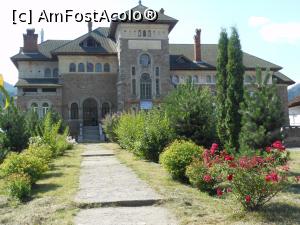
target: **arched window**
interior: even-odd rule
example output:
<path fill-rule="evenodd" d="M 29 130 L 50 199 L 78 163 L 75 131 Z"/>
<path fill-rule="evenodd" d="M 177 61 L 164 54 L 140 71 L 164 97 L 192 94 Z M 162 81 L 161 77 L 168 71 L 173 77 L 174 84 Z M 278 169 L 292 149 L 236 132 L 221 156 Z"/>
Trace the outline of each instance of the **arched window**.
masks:
<path fill-rule="evenodd" d="M 151 37 L 151 30 L 148 30 L 148 37 Z"/>
<path fill-rule="evenodd" d="M 75 63 L 71 63 L 69 66 L 69 72 L 76 72 L 76 64 Z"/>
<path fill-rule="evenodd" d="M 78 119 L 78 107 L 77 103 L 72 103 L 71 105 L 70 116 L 72 120 Z"/>
<path fill-rule="evenodd" d="M 102 64 L 101 63 L 97 63 L 95 67 L 96 67 L 95 70 L 96 68 L 96 72 L 102 72 Z"/>
<path fill-rule="evenodd" d="M 138 30 L 138 37 L 141 37 L 141 30 Z"/>
<path fill-rule="evenodd" d="M 147 100 L 152 99 L 152 84 L 151 79 L 149 74 L 145 73 L 143 74 L 142 74 L 140 82 L 140 96 L 141 100 Z"/>
<path fill-rule="evenodd" d="M 135 66 L 132 66 L 131 71 L 132 76 L 135 76 L 136 74 L 136 70 Z"/>
<path fill-rule="evenodd" d="M 212 79 L 210 75 L 207 75 L 206 78 L 206 83 L 210 84 L 211 82 L 212 84 Z"/>
<path fill-rule="evenodd" d="M 94 72 L 94 65 L 91 63 L 87 63 L 87 72 Z"/>
<path fill-rule="evenodd" d="M 38 104 L 36 103 L 32 103 L 31 105 L 31 109 L 36 113 L 38 113 Z"/>
<path fill-rule="evenodd" d="M 155 75 L 158 76 L 160 75 L 160 69 L 161 68 L 157 67 L 155 69 Z"/>
<path fill-rule="evenodd" d="M 147 33 L 146 35 L 146 30 L 143 30 L 143 37 L 146 37 Z"/>
<path fill-rule="evenodd" d="M 59 74 L 58 68 L 55 68 L 53 71 L 53 77 L 57 78 L 58 76 L 58 72 Z"/>
<path fill-rule="evenodd" d="M 85 72 L 85 67 L 83 63 L 79 63 L 78 68 L 78 72 Z"/>
<path fill-rule="evenodd" d="M 136 79 L 132 79 L 132 94 L 135 95 L 136 95 Z"/>
<path fill-rule="evenodd" d="M 110 64 L 106 63 L 104 65 L 104 72 L 110 72 Z"/>
<path fill-rule="evenodd" d="M 199 80 L 197 75 L 194 75 L 192 79 L 192 82 L 195 84 L 199 83 Z"/>
<path fill-rule="evenodd" d="M 102 106 L 102 118 L 103 118 L 108 114 L 110 113 L 110 108 L 109 103 L 103 103 Z"/>
<path fill-rule="evenodd" d="M 250 75 L 246 75 L 244 81 L 245 83 L 250 84 L 252 81 L 252 77 Z"/>
<path fill-rule="evenodd" d="M 173 75 L 175 76 L 172 76 L 172 83 L 176 85 L 179 84 L 179 77 L 177 75 Z"/>
<path fill-rule="evenodd" d="M 151 64 L 151 60 L 149 55 L 147 54 L 142 54 L 140 57 L 140 63 L 143 67 L 147 67 Z"/>
<path fill-rule="evenodd" d="M 42 116 L 44 117 L 47 113 L 49 109 L 49 104 L 47 103 L 43 103 L 42 108 Z"/>
<path fill-rule="evenodd" d="M 44 72 L 44 76 L 47 77 L 51 77 L 51 69 L 50 68 L 46 68 Z"/>

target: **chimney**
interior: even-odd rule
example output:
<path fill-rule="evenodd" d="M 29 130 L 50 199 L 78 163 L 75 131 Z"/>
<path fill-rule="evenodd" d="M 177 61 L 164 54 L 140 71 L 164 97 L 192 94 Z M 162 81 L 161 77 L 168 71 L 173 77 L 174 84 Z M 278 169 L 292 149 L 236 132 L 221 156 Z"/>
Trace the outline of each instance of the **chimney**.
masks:
<path fill-rule="evenodd" d="M 164 14 L 165 11 L 162 7 L 159 12 L 162 14 Z"/>
<path fill-rule="evenodd" d="M 23 34 L 24 45 L 23 48 L 23 52 L 34 52 L 38 51 L 38 34 L 35 34 L 35 29 L 27 29 L 27 33 L 25 34 Z"/>
<path fill-rule="evenodd" d="M 44 29 L 42 28 L 40 33 L 41 37 L 41 43 L 44 42 Z"/>
<path fill-rule="evenodd" d="M 88 22 L 88 32 L 91 32 L 92 30 L 92 22 Z"/>
<path fill-rule="evenodd" d="M 196 29 L 196 33 L 194 37 L 194 61 L 198 62 L 201 61 L 201 29 Z"/>

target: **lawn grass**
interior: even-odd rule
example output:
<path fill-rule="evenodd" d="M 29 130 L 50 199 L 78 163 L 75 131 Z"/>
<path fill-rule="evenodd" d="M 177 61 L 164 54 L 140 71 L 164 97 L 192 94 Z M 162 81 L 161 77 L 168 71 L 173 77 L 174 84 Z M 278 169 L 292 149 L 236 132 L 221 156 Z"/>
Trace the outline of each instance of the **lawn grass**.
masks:
<path fill-rule="evenodd" d="M 79 174 L 80 168 L 80 163 L 81 159 L 80 154 L 83 149 L 82 145 L 77 145 L 73 149 L 66 152 L 65 155 L 54 160 L 51 166 L 51 170 L 47 172 L 43 178 L 37 182 L 32 191 L 32 198 L 26 203 L 19 203 L 12 201 L 7 201 L 3 191 L 3 180 L 0 181 L 0 224 L 14 224 L 18 225 L 27 224 L 33 225 L 38 224 L 57 224 L 61 225 L 68 224 L 73 224 L 73 217 L 78 210 L 72 202 L 74 196 L 78 189 Z"/>
<path fill-rule="evenodd" d="M 232 196 L 220 199 L 221 198 L 212 197 L 191 187 L 172 180 L 164 169 L 158 164 L 137 159 L 129 152 L 120 149 L 117 144 L 101 144 L 111 149 L 115 150 L 117 158 L 123 163 L 133 169 L 140 178 L 144 180 L 153 188 L 167 200 L 163 205 L 173 212 L 182 225 L 221 224 L 300 224 L 300 185 L 298 184 L 281 193 L 259 212 L 244 212 Z M 300 175 L 300 151 L 291 153 L 292 160 L 290 164 L 292 173 Z"/>

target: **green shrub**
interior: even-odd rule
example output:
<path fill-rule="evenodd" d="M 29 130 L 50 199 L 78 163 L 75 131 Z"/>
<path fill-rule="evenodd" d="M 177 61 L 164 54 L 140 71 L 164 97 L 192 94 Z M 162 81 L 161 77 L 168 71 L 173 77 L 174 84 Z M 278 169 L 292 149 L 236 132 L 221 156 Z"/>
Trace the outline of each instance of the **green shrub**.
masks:
<path fill-rule="evenodd" d="M 160 162 L 163 166 L 169 172 L 173 179 L 179 180 L 182 181 L 187 181 L 187 178 L 185 174 L 186 170 L 186 167 L 191 163 L 193 158 L 196 157 L 200 157 L 198 156 L 203 154 L 203 149 L 195 144 L 191 141 L 175 140 L 174 142 L 164 149 L 163 153 L 160 156 Z"/>
<path fill-rule="evenodd" d="M 66 150 L 72 149 L 73 145 L 67 141 L 67 137 L 64 135 L 59 135 L 57 136 L 56 151 L 56 155 L 59 156 L 63 155 L 64 154 Z"/>
<path fill-rule="evenodd" d="M 40 158 L 43 162 L 44 164 L 48 164 L 51 162 L 53 155 L 53 153 L 50 147 L 51 146 L 45 145 L 47 144 L 37 142 L 33 143 L 32 142 L 28 145 L 30 146 L 22 153 L 33 156 Z"/>
<path fill-rule="evenodd" d="M 0 167 L 1 175 L 2 176 L 7 177 L 12 174 L 17 173 L 21 173 L 26 174 L 29 176 L 31 183 L 35 183 L 39 178 L 41 178 L 42 174 L 48 170 L 48 165 L 44 163 L 44 161 L 38 157 L 30 154 L 22 153 L 19 154 L 15 153 L 10 153 L 3 162 Z"/>
<path fill-rule="evenodd" d="M 159 155 L 165 146 L 171 142 L 174 138 L 174 132 L 170 125 L 168 117 L 162 112 L 158 110 L 152 110 L 148 112 L 143 111 L 136 114 L 124 114 L 121 116 L 119 124 L 116 130 L 119 142 L 122 147 L 131 151 L 136 155 L 141 158 L 157 162 L 159 158 Z"/>
<path fill-rule="evenodd" d="M 0 122 L 0 129 L 5 133 L 5 137 L 0 140 L 1 141 L 0 145 L 5 149 L 10 149 L 8 150 L 19 152 L 23 150 L 23 149 L 27 147 L 28 140 L 30 136 L 29 135 L 27 131 L 26 125 L 25 114 L 17 109 L 12 103 L 9 107 L 1 111 Z"/>
<path fill-rule="evenodd" d="M 19 173 L 13 173 L 6 178 L 6 189 L 10 197 L 16 198 L 21 201 L 25 200 L 26 198 L 30 197 L 31 189 L 31 182 L 29 176 L 25 174 Z"/>
<path fill-rule="evenodd" d="M 120 116 L 117 114 L 109 115 L 108 113 L 102 121 L 103 125 L 103 129 L 106 136 L 110 141 L 115 142 L 117 141 L 117 138 L 116 129 L 118 125 Z"/>
<path fill-rule="evenodd" d="M 142 119 L 141 121 L 141 114 L 136 115 L 128 113 L 124 113 L 120 118 L 119 123 L 116 130 L 118 141 L 121 147 L 130 151 L 134 150 L 134 143 L 137 138 L 137 134 L 141 128 L 143 131 L 143 128 L 144 124 Z"/>
<path fill-rule="evenodd" d="M 185 84 L 181 84 L 168 95 L 165 99 L 161 109 L 165 110 L 169 118 L 171 124 L 176 133 L 177 137 L 184 139 L 190 139 L 197 144 L 203 146 L 207 147 L 211 144 L 215 137 L 215 115 L 213 105 L 214 99 L 209 88 L 200 88 L 192 83 Z"/>

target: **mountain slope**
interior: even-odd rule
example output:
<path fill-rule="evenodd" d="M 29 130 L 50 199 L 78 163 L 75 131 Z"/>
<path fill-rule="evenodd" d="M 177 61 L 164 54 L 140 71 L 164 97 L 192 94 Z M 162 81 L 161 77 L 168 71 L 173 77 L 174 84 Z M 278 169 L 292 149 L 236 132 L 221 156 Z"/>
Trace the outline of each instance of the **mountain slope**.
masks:
<path fill-rule="evenodd" d="M 288 99 L 289 101 L 293 100 L 296 96 L 300 96 L 300 83 L 297 84 L 288 90 Z"/>

